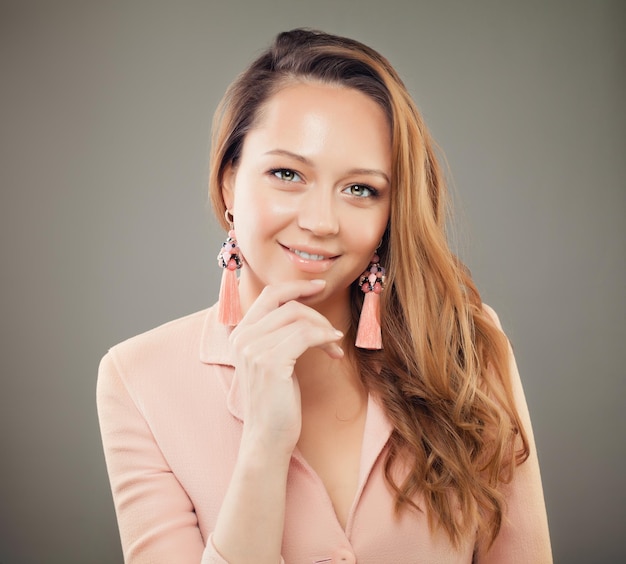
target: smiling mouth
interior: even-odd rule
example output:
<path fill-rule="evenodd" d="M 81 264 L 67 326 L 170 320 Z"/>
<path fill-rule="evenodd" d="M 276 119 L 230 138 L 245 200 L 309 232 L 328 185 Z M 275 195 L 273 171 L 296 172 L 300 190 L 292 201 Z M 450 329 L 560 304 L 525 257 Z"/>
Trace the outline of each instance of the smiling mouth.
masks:
<path fill-rule="evenodd" d="M 331 257 L 328 257 L 322 255 L 314 254 L 310 254 L 306 252 L 297 249 L 289 248 L 289 250 L 298 256 L 306 260 L 317 261 L 326 260 Z"/>

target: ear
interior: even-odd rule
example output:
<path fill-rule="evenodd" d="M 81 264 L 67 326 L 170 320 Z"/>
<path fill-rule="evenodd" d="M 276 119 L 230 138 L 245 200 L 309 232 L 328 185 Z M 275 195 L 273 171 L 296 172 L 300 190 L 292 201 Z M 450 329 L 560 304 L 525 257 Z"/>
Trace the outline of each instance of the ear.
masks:
<path fill-rule="evenodd" d="M 234 189 L 236 174 L 236 170 L 230 162 L 224 169 L 222 179 L 222 197 L 227 209 L 232 210 L 234 203 Z"/>

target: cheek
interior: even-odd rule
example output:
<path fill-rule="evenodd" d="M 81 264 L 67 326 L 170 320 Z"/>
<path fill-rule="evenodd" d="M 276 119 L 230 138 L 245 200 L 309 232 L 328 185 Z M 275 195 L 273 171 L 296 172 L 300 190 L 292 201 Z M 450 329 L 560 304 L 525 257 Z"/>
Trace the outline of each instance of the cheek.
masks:
<path fill-rule="evenodd" d="M 362 269 L 358 273 L 360 276 L 362 270 L 366 267 L 381 241 L 385 226 L 376 218 L 369 218 L 369 220 L 361 218 L 359 222 L 350 222 L 350 224 L 344 224 L 343 238 L 346 248 L 351 250 L 355 258 L 359 261 L 359 266 L 354 265 L 356 269 Z"/>
<path fill-rule="evenodd" d="M 245 222 L 248 226 L 269 227 L 276 219 L 293 214 L 294 210 L 294 199 L 271 189 L 260 173 L 253 171 L 249 173 L 246 171 L 238 177 L 234 191 L 234 209 L 240 222 Z"/>
<path fill-rule="evenodd" d="M 353 213 L 345 213 L 343 225 L 345 232 L 349 233 L 351 242 L 354 248 L 359 248 L 364 251 L 369 248 L 375 250 L 380 242 L 387 226 L 389 218 L 388 207 L 382 207 L 364 214 L 358 211 Z"/>
<path fill-rule="evenodd" d="M 263 188 L 251 189 L 249 185 L 240 185 L 235 193 L 234 209 L 236 233 L 243 252 L 250 251 L 272 238 L 289 223 L 294 213 L 293 205 L 290 205 L 289 199 L 277 197 L 275 193 L 271 193 Z"/>

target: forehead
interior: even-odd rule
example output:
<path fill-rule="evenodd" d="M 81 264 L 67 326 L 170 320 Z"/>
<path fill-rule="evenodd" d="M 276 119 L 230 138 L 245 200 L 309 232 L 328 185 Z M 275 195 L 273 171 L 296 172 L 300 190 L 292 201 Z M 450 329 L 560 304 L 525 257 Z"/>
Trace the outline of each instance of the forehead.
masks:
<path fill-rule="evenodd" d="M 337 109 L 343 106 L 344 111 L 346 104 L 357 110 L 365 110 L 366 114 L 362 118 L 373 117 L 369 114 L 377 114 L 376 118 L 388 122 L 386 115 L 379 103 L 369 96 L 358 89 L 335 83 L 325 83 L 320 81 L 303 79 L 289 79 L 279 86 L 273 94 L 258 108 L 252 129 L 262 126 L 267 117 L 281 110 L 301 111 L 313 105 L 325 106 L 329 110 L 334 105 Z"/>
<path fill-rule="evenodd" d="M 244 150 L 262 145 L 281 145 L 273 148 L 285 149 L 309 157 L 326 154 L 364 161 L 361 166 L 371 165 L 374 160 L 377 166 L 389 169 L 391 158 L 391 140 L 390 127 L 386 114 L 377 102 L 358 90 L 342 86 L 312 82 L 295 82 L 282 87 L 267 100 L 260 110 L 255 124 L 249 132 L 244 142 Z"/>

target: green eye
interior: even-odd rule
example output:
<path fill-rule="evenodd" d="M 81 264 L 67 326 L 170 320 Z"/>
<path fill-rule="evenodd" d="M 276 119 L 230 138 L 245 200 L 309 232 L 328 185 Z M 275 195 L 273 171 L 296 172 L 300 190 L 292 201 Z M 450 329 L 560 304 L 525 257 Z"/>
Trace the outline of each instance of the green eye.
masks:
<path fill-rule="evenodd" d="M 363 198 L 367 197 L 371 197 L 376 195 L 376 191 L 372 188 L 365 185 L 355 184 L 347 187 L 344 191 L 355 197 Z"/>
<path fill-rule="evenodd" d="M 290 169 L 275 169 L 270 172 L 276 177 L 281 180 L 288 182 L 300 181 L 301 177 L 294 171 Z"/>

